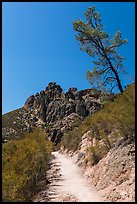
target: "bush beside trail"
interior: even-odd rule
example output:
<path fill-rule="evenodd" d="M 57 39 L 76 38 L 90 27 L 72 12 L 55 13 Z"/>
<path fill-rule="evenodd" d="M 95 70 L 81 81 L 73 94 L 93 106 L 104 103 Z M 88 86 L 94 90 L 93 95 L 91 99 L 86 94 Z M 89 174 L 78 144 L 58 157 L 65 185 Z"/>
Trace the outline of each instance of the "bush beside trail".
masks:
<path fill-rule="evenodd" d="M 18 202 L 24 201 L 24 202 L 33 200 L 32 199 L 33 195 L 37 192 L 38 188 L 38 183 L 39 183 L 41 179 L 45 178 L 46 180 L 46 172 L 48 168 L 48 164 L 51 152 L 52 152 L 53 147 L 52 143 L 48 140 L 46 134 L 42 131 L 38 129 L 35 128 L 31 133 L 26 133 L 21 139 L 10 141 L 2 145 L 2 183 L 3 193 L 2 191 L 3 202 L 15 202 L 20 201 Z"/>

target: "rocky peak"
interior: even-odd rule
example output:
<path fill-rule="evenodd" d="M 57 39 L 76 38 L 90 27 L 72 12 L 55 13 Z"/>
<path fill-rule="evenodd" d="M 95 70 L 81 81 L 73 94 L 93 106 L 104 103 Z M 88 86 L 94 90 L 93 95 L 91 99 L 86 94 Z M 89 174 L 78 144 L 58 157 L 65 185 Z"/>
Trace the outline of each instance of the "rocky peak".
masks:
<path fill-rule="evenodd" d="M 75 87 L 71 87 L 73 88 L 69 88 L 65 95 L 66 98 L 70 99 L 75 100 L 75 96 L 77 91 L 77 88 Z"/>
<path fill-rule="evenodd" d="M 75 87 L 69 88 L 67 92 L 64 93 L 61 87 L 55 82 L 51 82 L 45 89 L 40 91 L 33 95 L 29 96 L 24 105 L 21 109 L 13 111 L 12 113 L 7 114 L 3 117 L 5 121 L 3 125 L 3 137 L 7 139 L 17 137 L 20 135 L 20 132 L 26 131 L 30 132 L 32 127 L 35 126 L 44 129 L 48 134 L 50 139 L 56 143 L 60 142 L 62 137 L 66 133 L 79 125 L 86 116 L 91 115 L 97 111 L 101 108 L 102 101 L 101 96 L 102 95 L 100 91 L 96 91 L 92 89 L 79 90 Z"/>
<path fill-rule="evenodd" d="M 27 110 L 27 108 L 31 108 L 33 106 L 34 102 L 34 97 L 35 99 L 34 95 L 31 95 L 26 101 L 24 106 Z"/>
<path fill-rule="evenodd" d="M 45 90 L 45 94 L 50 93 L 52 93 L 51 97 L 52 96 L 59 96 L 60 97 L 61 92 L 62 94 L 62 89 L 58 84 L 57 86 L 56 82 L 50 82 L 46 88 Z"/>
<path fill-rule="evenodd" d="M 31 125 L 43 127 L 47 130 L 47 126 L 51 128 L 52 129 L 52 133 L 53 135 L 52 140 L 57 141 L 56 136 L 57 135 L 63 135 L 63 131 L 62 133 L 60 129 L 63 128 L 59 125 L 57 126 L 55 131 L 53 131 L 53 127 L 57 124 L 66 124 L 68 123 L 62 122 L 72 114 L 75 114 L 74 120 L 76 120 L 76 117 L 81 119 L 82 120 L 87 116 L 92 114 L 101 108 L 101 104 L 100 100 L 96 98 L 93 94 L 91 94 L 92 89 L 87 89 L 79 91 L 78 91 L 76 87 L 69 88 L 67 92 L 63 93 L 62 89 L 56 82 L 52 82 L 48 84 L 48 85 L 45 89 L 45 91 L 43 90 L 36 94 L 29 97 L 26 101 L 24 107 L 30 116 Z M 67 128 L 67 125 L 65 125 L 64 132 Z"/>

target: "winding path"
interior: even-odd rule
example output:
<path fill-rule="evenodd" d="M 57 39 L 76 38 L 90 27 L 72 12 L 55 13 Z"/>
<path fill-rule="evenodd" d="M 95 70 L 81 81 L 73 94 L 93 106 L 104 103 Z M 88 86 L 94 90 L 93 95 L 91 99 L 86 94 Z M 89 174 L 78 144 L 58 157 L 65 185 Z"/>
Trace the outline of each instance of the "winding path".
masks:
<path fill-rule="evenodd" d="M 53 155 L 53 159 L 51 162 L 51 167 L 47 175 L 49 177 L 50 183 L 46 192 L 46 197 L 43 193 L 43 198 L 36 199 L 36 201 L 42 202 L 46 201 L 47 202 L 46 198 L 48 198 L 50 203 L 51 202 L 67 202 L 65 201 L 72 202 L 101 202 L 101 200 L 94 187 L 90 186 L 88 180 L 84 177 L 83 177 L 81 169 L 77 166 L 72 158 L 58 152 L 53 152 L 52 155 Z M 45 197 L 45 201 L 44 198 L 44 196 Z"/>

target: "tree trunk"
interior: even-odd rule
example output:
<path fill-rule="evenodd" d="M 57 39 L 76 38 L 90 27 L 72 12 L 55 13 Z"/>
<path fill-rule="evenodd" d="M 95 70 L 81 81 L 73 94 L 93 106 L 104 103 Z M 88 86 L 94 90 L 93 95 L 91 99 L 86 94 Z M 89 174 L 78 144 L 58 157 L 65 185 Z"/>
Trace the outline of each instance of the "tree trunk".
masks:
<path fill-rule="evenodd" d="M 115 76 L 117 81 L 118 87 L 121 93 L 123 93 L 123 89 L 121 84 L 120 79 L 117 72 L 114 68 L 110 60 L 106 54 L 105 53 L 106 59 L 107 59 L 111 69 Z"/>

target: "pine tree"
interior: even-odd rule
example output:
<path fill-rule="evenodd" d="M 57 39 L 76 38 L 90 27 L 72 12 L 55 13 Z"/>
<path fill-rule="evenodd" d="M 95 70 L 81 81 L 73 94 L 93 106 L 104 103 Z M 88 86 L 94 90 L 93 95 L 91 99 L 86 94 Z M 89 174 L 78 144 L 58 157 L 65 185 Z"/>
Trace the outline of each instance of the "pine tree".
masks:
<path fill-rule="evenodd" d="M 120 73 L 124 73 L 124 69 L 122 63 L 124 59 L 124 58 L 117 53 L 117 49 L 122 45 L 127 43 L 128 41 L 124 39 L 125 40 L 122 39 L 121 32 L 119 31 L 118 30 L 112 39 L 110 39 L 110 35 L 104 31 L 104 27 L 101 23 L 101 19 L 100 14 L 99 12 L 95 11 L 95 6 L 91 6 L 93 7 L 88 8 L 86 12 L 85 13 L 86 22 L 85 22 L 81 20 L 77 20 L 73 22 L 73 27 L 77 34 L 76 36 L 75 34 L 76 39 L 79 41 L 81 46 L 80 49 L 87 52 L 94 60 L 93 62 L 95 66 L 92 71 L 87 71 L 87 78 L 92 85 L 94 85 L 99 88 L 109 88 L 109 91 L 112 91 L 117 86 L 122 94 L 123 90 L 121 82 L 120 77 L 119 78 Z"/>

